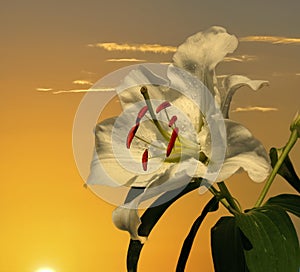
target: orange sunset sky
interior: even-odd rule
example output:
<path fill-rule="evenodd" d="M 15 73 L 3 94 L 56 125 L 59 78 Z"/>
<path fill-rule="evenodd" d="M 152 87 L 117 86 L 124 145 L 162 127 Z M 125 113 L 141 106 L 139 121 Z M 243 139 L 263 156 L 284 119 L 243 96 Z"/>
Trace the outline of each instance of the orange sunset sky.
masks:
<path fill-rule="evenodd" d="M 52 268 L 56 272 L 75 272 L 94 271 L 115 272 L 124 271 L 129 236 L 115 228 L 111 220 L 111 213 L 115 207 L 105 202 L 83 187 L 84 181 L 79 174 L 74 160 L 72 146 L 72 127 L 76 111 L 85 93 L 69 90 L 85 90 L 102 77 L 117 69 L 134 63 L 151 62 L 171 62 L 173 53 L 132 51 L 108 50 L 102 43 L 155 44 L 175 48 L 189 36 L 213 25 L 221 25 L 240 39 L 239 47 L 228 59 L 217 67 L 217 75 L 234 74 L 246 75 L 251 78 L 269 80 L 270 86 L 254 92 L 244 87 L 236 94 L 232 106 L 231 118 L 245 125 L 268 149 L 273 146 L 280 147 L 285 144 L 289 136 L 289 124 L 300 107 L 300 2 L 296 0 L 284 1 L 213 1 L 181 1 L 177 0 L 119 1 L 112 0 L 62 1 L 13 0 L 1 2 L 0 15 L 1 43 L 0 75 L 1 91 L 1 130 L 0 237 L 0 272 L 35 272 L 42 267 Z M 181 246 L 190 226 L 210 197 L 208 193 L 204 195 L 193 192 L 176 202 L 159 222 L 151 234 L 142 252 L 139 268 L 141 272 L 158 271 L 174 271 Z M 221 209 L 218 213 L 210 215 L 200 229 L 187 266 L 187 271 L 213 271 L 209 245 L 209 229 L 226 210 Z M 246 174 L 239 174 L 227 181 L 232 192 L 240 201 L 245 209 L 255 203 L 262 186 L 249 180 Z M 268 195 L 295 191 L 278 176 Z M 298 142 L 291 154 L 296 170 L 300 172 L 300 142 Z M 118 107 L 112 102 L 108 105 L 101 119 L 118 113 Z M 92 151 L 92 143 L 87 143 L 87 153 Z M 299 219 L 296 223 L 299 234 L 300 226 Z"/>

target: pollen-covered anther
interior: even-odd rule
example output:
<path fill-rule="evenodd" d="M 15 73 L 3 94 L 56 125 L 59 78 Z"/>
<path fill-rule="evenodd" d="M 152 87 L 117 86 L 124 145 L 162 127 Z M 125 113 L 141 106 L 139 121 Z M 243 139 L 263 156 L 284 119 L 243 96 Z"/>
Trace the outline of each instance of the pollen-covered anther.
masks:
<path fill-rule="evenodd" d="M 132 141 L 137 131 L 140 124 L 138 123 L 136 123 L 136 125 L 130 129 L 130 130 L 127 137 L 126 145 L 128 149 L 130 148 Z"/>
<path fill-rule="evenodd" d="M 174 117 L 173 115 L 169 122 L 168 126 L 171 127 L 174 125 L 177 120 L 177 116 L 174 115 Z"/>
<path fill-rule="evenodd" d="M 143 152 L 142 158 L 142 162 L 143 170 L 146 171 L 147 171 L 148 163 L 148 149 L 144 149 L 146 150 Z"/>
<path fill-rule="evenodd" d="M 171 106 L 170 102 L 166 101 L 165 101 L 159 105 L 156 109 L 156 113 L 158 113 L 163 110 L 166 109 L 166 108 Z"/>
<path fill-rule="evenodd" d="M 174 128 L 169 142 L 167 148 L 166 156 L 168 157 L 170 155 L 173 148 L 176 140 L 178 136 L 178 132 L 179 130 L 177 126 L 176 128 Z"/>
<path fill-rule="evenodd" d="M 136 123 L 139 123 L 142 118 L 144 117 L 148 110 L 148 106 L 147 105 L 143 107 L 139 112 L 136 119 Z"/>

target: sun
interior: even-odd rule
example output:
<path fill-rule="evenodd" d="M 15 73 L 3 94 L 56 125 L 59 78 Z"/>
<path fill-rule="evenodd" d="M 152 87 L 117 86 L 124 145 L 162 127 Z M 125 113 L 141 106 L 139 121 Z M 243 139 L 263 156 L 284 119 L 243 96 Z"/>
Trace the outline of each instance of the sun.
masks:
<path fill-rule="evenodd" d="M 38 269 L 34 272 L 57 272 L 53 269 L 48 267 L 43 267 Z"/>

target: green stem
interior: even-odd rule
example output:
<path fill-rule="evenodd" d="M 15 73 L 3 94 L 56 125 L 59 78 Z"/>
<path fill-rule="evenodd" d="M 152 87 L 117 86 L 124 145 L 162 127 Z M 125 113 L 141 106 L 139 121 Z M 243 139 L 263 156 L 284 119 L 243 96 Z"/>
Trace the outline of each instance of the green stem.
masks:
<path fill-rule="evenodd" d="M 237 204 L 235 200 L 232 196 L 224 182 L 220 182 L 219 181 L 218 186 L 220 189 L 221 194 L 223 195 L 229 204 L 236 212 L 240 213 L 242 212 L 240 208 Z"/>
<path fill-rule="evenodd" d="M 266 182 L 264 187 L 254 207 L 260 207 L 266 195 L 269 190 L 276 175 L 282 164 L 292 148 L 295 144 L 297 140 L 298 136 L 297 130 L 293 130 L 291 134 L 288 142 L 284 148 L 283 151 L 279 157 L 277 162 L 274 167 L 267 181 Z"/>
<path fill-rule="evenodd" d="M 213 185 L 209 185 L 211 186 L 208 188 L 211 193 L 218 198 L 222 205 L 232 214 L 233 214 L 233 215 L 237 213 L 237 212 L 228 202 L 224 195 L 216 189 L 215 189 Z"/>

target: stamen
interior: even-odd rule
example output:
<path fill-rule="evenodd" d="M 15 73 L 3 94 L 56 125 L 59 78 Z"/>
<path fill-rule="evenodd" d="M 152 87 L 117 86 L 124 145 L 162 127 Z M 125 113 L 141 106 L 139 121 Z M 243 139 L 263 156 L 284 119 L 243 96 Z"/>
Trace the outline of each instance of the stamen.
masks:
<path fill-rule="evenodd" d="M 168 122 L 170 122 L 170 118 L 166 109 L 164 109 L 164 111 L 166 115 Z"/>
<path fill-rule="evenodd" d="M 126 144 L 126 145 L 129 150 L 132 141 L 135 135 L 140 124 L 138 123 L 133 127 L 131 128 L 128 134 Z"/>
<path fill-rule="evenodd" d="M 170 155 L 173 148 L 176 140 L 178 136 L 178 132 L 179 130 L 177 126 L 175 129 L 174 127 L 169 143 L 167 149 L 166 156 L 169 157 L 169 155 Z"/>
<path fill-rule="evenodd" d="M 165 101 L 159 105 L 156 109 L 156 113 L 158 113 L 164 109 L 171 106 L 170 102 L 166 101 Z"/>
<path fill-rule="evenodd" d="M 145 115 L 148 110 L 148 106 L 147 105 L 143 107 L 139 112 L 136 119 L 136 123 L 139 123 L 140 121 Z"/>
<path fill-rule="evenodd" d="M 172 127 L 177 120 L 177 116 L 174 115 L 174 117 L 173 115 L 169 122 L 169 127 Z"/>
<path fill-rule="evenodd" d="M 157 149 L 165 150 L 166 149 L 161 146 L 155 144 L 137 135 L 135 135 L 135 139 L 136 138 L 143 142 L 156 148 Z"/>
<path fill-rule="evenodd" d="M 145 150 L 142 156 L 142 162 L 143 170 L 146 171 L 147 171 L 148 159 L 148 149 L 145 149 Z"/>

